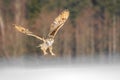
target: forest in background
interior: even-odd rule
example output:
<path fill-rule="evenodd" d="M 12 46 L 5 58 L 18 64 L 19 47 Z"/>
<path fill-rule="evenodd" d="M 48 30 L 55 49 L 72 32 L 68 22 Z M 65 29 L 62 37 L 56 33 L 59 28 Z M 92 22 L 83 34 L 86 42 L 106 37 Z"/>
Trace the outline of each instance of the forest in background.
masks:
<path fill-rule="evenodd" d="M 70 16 L 68 20 L 58 33 L 55 39 L 55 43 L 53 45 L 53 52 L 59 57 L 68 57 L 73 58 L 71 57 L 88 56 L 97 56 L 95 55 L 102 56 L 111 56 L 115 54 L 120 54 L 120 26 L 119 28 L 120 22 L 120 0 L 0 0 L 0 57 L 10 58 L 11 57 L 17 57 L 26 55 L 39 56 L 43 55 L 43 54 L 40 49 L 35 47 L 42 42 L 32 37 L 27 36 L 15 30 L 13 24 L 21 25 L 22 26 L 29 29 L 31 31 L 35 34 L 41 36 L 46 36 L 48 33 L 50 25 L 62 10 L 67 9 L 70 11 Z"/>

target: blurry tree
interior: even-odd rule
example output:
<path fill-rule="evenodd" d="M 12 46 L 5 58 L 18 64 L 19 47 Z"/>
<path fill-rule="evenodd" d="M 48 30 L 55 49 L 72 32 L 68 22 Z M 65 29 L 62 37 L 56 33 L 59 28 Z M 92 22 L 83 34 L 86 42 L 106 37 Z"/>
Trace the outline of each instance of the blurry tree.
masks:
<path fill-rule="evenodd" d="M 119 25 L 120 19 L 120 8 L 119 10 L 120 4 L 120 0 L 1 0 L 0 3 L 0 45 L 1 43 L 0 50 L 0 56 L 7 56 L 5 57 L 14 56 L 18 56 L 26 54 L 28 55 L 33 54 L 33 55 L 40 54 L 42 52 L 38 48 L 32 47 L 35 46 L 40 42 L 34 38 L 26 36 L 14 30 L 14 29 L 11 24 L 18 24 L 23 26 L 29 29 L 39 36 L 43 36 L 47 35 L 46 31 L 49 30 L 49 26 L 61 11 L 65 9 L 69 9 L 70 13 L 70 17 L 68 21 L 66 22 L 64 26 L 58 33 L 56 37 L 55 48 L 58 50 L 55 50 L 58 56 L 67 57 L 75 57 L 83 55 L 93 56 L 96 55 L 112 55 L 112 53 L 119 53 L 120 51 L 120 43 L 119 38 L 120 40 L 120 34 L 119 29 L 120 29 Z"/>

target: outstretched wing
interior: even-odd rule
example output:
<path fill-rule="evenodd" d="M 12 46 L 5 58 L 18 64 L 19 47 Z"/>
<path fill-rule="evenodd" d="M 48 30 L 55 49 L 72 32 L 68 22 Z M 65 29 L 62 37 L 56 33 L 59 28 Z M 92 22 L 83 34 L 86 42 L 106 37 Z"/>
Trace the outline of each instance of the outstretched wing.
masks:
<path fill-rule="evenodd" d="M 58 14 L 60 15 L 56 18 L 55 19 L 53 23 L 52 23 L 50 27 L 50 31 L 48 35 L 48 37 L 50 37 L 54 38 L 59 29 L 62 27 L 68 18 L 69 16 L 69 11 L 68 10 L 64 10 L 61 14 Z"/>
<path fill-rule="evenodd" d="M 32 32 L 25 28 L 20 26 L 15 25 L 15 29 L 22 33 L 26 34 L 27 35 L 32 36 L 40 40 L 44 41 L 44 39 L 38 36 L 33 34 Z"/>

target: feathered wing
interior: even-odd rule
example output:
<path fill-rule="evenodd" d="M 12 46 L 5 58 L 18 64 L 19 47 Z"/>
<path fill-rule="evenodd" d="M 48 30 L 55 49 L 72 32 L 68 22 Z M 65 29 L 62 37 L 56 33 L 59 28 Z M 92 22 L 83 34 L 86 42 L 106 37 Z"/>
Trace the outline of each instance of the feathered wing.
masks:
<path fill-rule="evenodd" d="M 32 32 L 25 28 L 20 26 L 15 25 L 15 29 L 22 33 L 26 34 L 27 35 L 32 36 L 40 40 L 44 41 L 44 39 L 38 36 L 33 34 Z"/>
<path fill-rule="evenodd" d="M 68 18 L 69 16 L 69 11 L 67 10 L 63 10 L 65 11 L 61 12 L 61 14 L 58 14 L 60 15 L 56 18 L 55 19 L 53 23 L 52 23 L 50 27 L 50 31 L 48 35 L 48 37 L 50 37 L 54 38 L 59 29 L 62 27 Z"/>

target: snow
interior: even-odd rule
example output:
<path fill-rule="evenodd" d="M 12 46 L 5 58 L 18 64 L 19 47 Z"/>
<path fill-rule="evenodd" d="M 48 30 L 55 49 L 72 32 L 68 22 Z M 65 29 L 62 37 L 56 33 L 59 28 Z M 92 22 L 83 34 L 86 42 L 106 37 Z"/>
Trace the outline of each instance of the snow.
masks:
<path fill-rule="evenodd" d="M 49 65 L 46 67 L 28 68 L 26 67 L 12 67 L 8 68 L 10 67 L 2 68 L 0 70 L 0 80 L 120 80 L 120 65 L 116 64 L 112 65 L 103 64 L 105 65 L 84 65 L 64 66 L 66 65 L 62 66 L 63 65 L 59 66 L 49 66 Z"/>
<path fill-rule="evenodd" d="M 41 57 L 36 58 L 32 57 L 28 57 L 14 58 L 10 60 L 2 59 L 0 59 L 0 80 L 120 80 L 120 57 L 118 56 L 116 56 L 111 59 L 104 57 L 100 58 L 100 59 L 96 57 L 97 58 L 81 57 L 83 58 L 73 59 L 59 58 L 49 57 L 51 58 Z"/>

